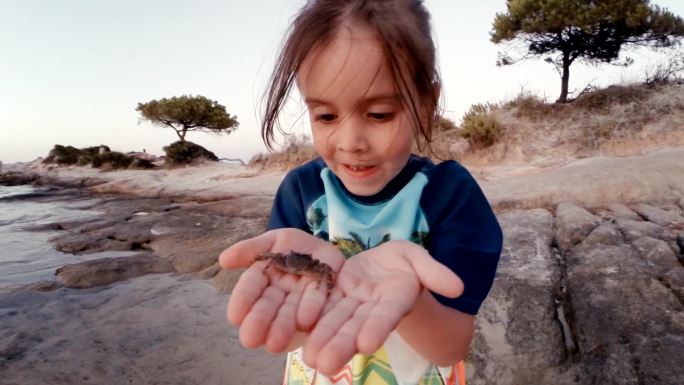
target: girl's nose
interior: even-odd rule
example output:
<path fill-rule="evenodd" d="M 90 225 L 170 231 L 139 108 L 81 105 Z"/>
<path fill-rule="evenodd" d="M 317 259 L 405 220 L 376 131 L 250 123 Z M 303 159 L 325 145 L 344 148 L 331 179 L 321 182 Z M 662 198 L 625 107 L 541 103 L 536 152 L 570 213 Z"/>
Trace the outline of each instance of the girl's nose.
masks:
<path fill-rule="evenodd" d="M 367 138 L 367 131 L 361 120 L 351 116 L 350 116 L 343 119 L 333 135 L 331 139 L 332 143 L 336 148 L 337 150 L 352 153 L 357 153 L 366 152 L 369 148 L 369 144 Z"/>

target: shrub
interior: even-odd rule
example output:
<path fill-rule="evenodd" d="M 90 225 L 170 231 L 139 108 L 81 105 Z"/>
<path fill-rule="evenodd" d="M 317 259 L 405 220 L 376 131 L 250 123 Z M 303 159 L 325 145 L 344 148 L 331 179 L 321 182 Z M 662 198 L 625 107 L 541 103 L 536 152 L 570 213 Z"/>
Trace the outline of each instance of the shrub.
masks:
<path fill-rule="evenodd" d="M 79 149 L 72 146 L 55 145 L 46 158 L 42 163 L 56 163 L 60 165 L 71 165 L 75 164 L 80 166 L 84 166 L 90 164 L 95 156 L 101 153 L 111 152 L 109 147 L 104 145 L 88 147 Z"/>
<path fill-rule="evenodd" d="M 651 91 L 641 86 L 631 86 L 611 85 L 609 87 L 584 94 L 575 99 L 572 104 L 577 107 L 594 111 L 607 109 L 616 104 L 625 104 L 642 100 L 649 95 Z"/>
<path fill-rule="evenodd" d="M 195 143 L 186 141 L 178 141 L 162 148 L 165 152 L 165 164 L 172 167 L 177 166 L 193 164 L 206 160 L 214 161 L 218 161 L 218 157 L 214 153 Z"/>
<path fill-rule="evenodd" d="M 564 107 L 564 104 L 557 104 L 547 103 L 534 95 L 521 93 L 517 98 L 507 103 L 503 104 L 503 108 L 507 108 L 514 109 L 514 116 L 517 118 L 526 118 L 534 121 L 538 121 L 545 118 Z"/>
<path fill-rule="evenodd" d="M 156 167 L 150 160 L 138 158 L 132 158 L 133 160 L 129 168 L 142 169 L 152 169 Z"/>
<path fill-rule="evenodd" d="M 132 163 L 133 159 L 122 153 L 118 152 L 104 152 L 106 153 L 99 154 L 93 157 L 92 166 L 96 168 L 102 168 L 104 167 L 112 169 L 124 169 L 129 167 Z"/>
<path fill-rule="evenodd" d="M 86 166 L 90 164 L 92 162 L 93 158 L 92 156 L 81 154 L 78 158 L 77 165 L 80 166 Z"/>
<path fill-rule="evenodd" d="M 56 163 L 59 165 L 71 165 L 79 163 L 79 157 L 84 154 L 78 149 L 72 146 L 55 145 L 46 158 L 42 163 Z"/>
<path fill-rule="evenodd" d="M 95 146 L 83 148 L 80 151 L 90 156 L 91 157 L 93 157 L 99 154 L 107 152 L 111 152 L 111 150 L 108 146 L 104 145 L 99 145 L 101 146 Z"/>
<path fill-rule="evenodd" d="M 470 110 L 464 115 L 461 127 L 461 135 L 469 140 L 470 144 L 476 147 L 489 147 L 495 143 L 501 131 L 501 125 L 491 113 L 491 105 L 476 104 L 471 106 Z"/>

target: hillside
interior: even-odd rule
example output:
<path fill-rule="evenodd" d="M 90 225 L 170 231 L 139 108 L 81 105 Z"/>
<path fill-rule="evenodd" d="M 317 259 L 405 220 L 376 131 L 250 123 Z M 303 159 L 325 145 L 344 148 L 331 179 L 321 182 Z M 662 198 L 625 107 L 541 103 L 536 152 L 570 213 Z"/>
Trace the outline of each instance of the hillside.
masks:
<path fill-rule="evenodd" d="M 488 106 L 487 113 L 500 124 L 500 132 L 493 145 L 485 148 L 470 147 L 467 151 L 457 151 L 460 146 L 453 144 L 465 141 L 459 136 L 459 129 L 442 132 L 436 137 L 435 143 L 448 143 L 447 151 L 444 151 L 445 144 L 435 150 L 439 156 L 457 159 L 472 170 L 487 174 L 524 173 L 538 169 L 562 166 L 579 159 L 595 157 L 615 157 L 641 155 L 658 148 L 684 146 L 684 86 L 673 83 L 665 85 L 654 85 L 612 86 L 585 94 L 569 104 L 546 103 L 534 96 L 524 94 L 511 101 Z"/>
<path fill-rule="evenodd" d="M 618 157 L 644 154 L 654 149 L 684 146 L 684 85 L 674 83 L 660 85 L 638 85 L 622 86 L 616 85 L 586 93 L 569 104 L 548 103 L 533 95 L 521 94 L 514 100 L 481 106 L 484 111 L 483 115 L 496 121 L 498 131 L 493 145 L 486 147 L 462 137 L 463 128 L 453 124 L 440 125 L 435 131 L 431 151 L 423 150 L 423 154 L 438 159 L 456 159 L 482 177 L 526 174 L 537 170 L 562 166 L 579 159 L 595 157 Z M 286 169 L 316 156 L 307 138 L 291 137 L 281 151 L 270 154 L 259 154 L 250 161 L 250 165 L 268 169 Z"/>

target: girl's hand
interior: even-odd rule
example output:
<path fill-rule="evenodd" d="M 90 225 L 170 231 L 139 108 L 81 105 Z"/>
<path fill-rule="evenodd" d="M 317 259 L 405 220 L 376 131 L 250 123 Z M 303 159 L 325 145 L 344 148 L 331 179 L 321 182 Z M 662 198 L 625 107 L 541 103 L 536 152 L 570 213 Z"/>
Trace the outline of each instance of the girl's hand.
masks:
<path fill-rule="evenodd" d="M 304 359 L 307 365 L 316 368 L 323 374 L 334 374 L 355 354 L 359 352 L 370 355 L 377 351 L 404 316 L 411 311 L 423 287 L 447 297 L 455 298 L 463 293 L 463 284 L 460 278 L 449 269 L 432 258 L 424 248 L 407 241 L 390 241 L 372 249 L 360 253 L 347 260 L 338 275 L 335 289 L 325 307 L 323 315 L 310 334 L 304 349 Z"/>
<path fill-rule="evenodd" d="M 285 228 L 270 231 L 256 237 L 239 242 L 222 252 L 219 258 L 220 265 L 225 269 L 239 268 L 249 266 L 239 279 L 231 293 L 227 313 L 227 317 L 230 323 L 240 327 L 239 338 L 244 347 L 254 348 L 264 345 L 266 350 L 275 353 L 284 351 L 297 331 L 308 331 L 318 319 L 326 301 L 328 288 L 326 283 L 317 284 L 317 278 L 286 273 L 273 268 L 266 269 L 267 261 L 253 262 L 256 257 L 263 253 L 289 253 L 293 251 L 310 254 L 315 258 L 329 265 L 335 272 L 339 271 L 344 261 L 342 253 L 333 245 L 301 230 Z"/>

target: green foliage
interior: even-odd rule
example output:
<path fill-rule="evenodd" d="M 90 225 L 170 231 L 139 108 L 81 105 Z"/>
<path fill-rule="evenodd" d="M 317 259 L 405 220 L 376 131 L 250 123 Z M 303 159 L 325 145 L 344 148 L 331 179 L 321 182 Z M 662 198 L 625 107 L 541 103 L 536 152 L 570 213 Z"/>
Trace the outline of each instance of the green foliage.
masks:
<path fill-rule="evenodd" d="M 382 238 L 374 245 L 371 245 L 369 237 L 366 241 L 358 234 L 354 232 L 350 232 L 349 234 L 351 238 L 336 237 L 330 242 L 339 249 L 344 254 L 345 258 L 349 258 L 365 250 L 371 249 L 391 240 L 391 234 L 384 234 Z"/>
<path fill-rule="evenodd" d="M 94 146 L 83 148 L 81 150 L 84 154 L 93 157 L 99 154 L 106 152 L 110 152 L 111 150 L 108 146 L 104 145 L 99 145 L 101 146 Z"/>
<path fill-rule="evenodd" d="M 92 166 L 96 168 L 123 169 L 129 168 L 130 167 L 134 159 L 120 152 L 113 152 L 105 152 L 94 156 L 92 160 Z"/>
<path fill-rule="evenodd" d="M 142 169 L 152 169 L 156 167 L 151 161 L 144 159 L 136 158 L 132 158 L 133 160 L 129 168 Z"/>
<path fill-rule="evenodd" d="M 497 141 L 502 129 L 501 125 L 496 118 L 492 116 L 490 106 L 481 104 L 476 104 L 471 106 L 470 110 L 464 115 L 461 127 L 461 135 L 469 140 L 472 145 L 476 147 L 488 147 L 492 145 Z"/>
<path fill-rule="evenodd" d="M 110 169 L 123 169 L 127 168 L 148 169 L 155 167 L 153 163 L 147 160 L 139 159 L 135 159 L 119 152 L 112 152 L 109 147 L 104 145 L 88 147 L 80 149 L 70 146 L 55 145 L 46 158 L 42 163 L 56 163 L 59 165 L 73 165 L 84 166 L 91 165 L 96 168 Z"/>
<path fill-rule="evenodd" d="M 218 157 L 214 153 L 195 143 L 187 141 L 178 141 L 162 148 L 165 152 L 165 165 L 172 167 L 193 164 L 205 160 L 218 161 Z"/>
<path fill-rule="evenodd" d="M 569 77 L 569 67 L 575 60 L 580 59 L 593 63 L 611 63 L 618 59 L 620 51 L 624 45 L 659 47 L 669 47 L 677 45 L 684 34 L 684 22 L 682 18 L 659 6 L 651 6 L 649 0 L 507 0 L 507 12 L 496 15 L 490 35 L 492 42 L 519 41 L 527 47 L 527 54 L 515 60 L 506 54 L 501 54 L 497 64 L 504 65 L 512 64 L 520 60 L 538 56 L 546 56 L 546 60 L 556 66 L 562 74 L 562 90 L 558 101 L 567 102 L 567 85 Z M 629 59 L 625 64 L 631 64 Z"/>
<path fill-rule="evenodd" d="M 93 158 L 92 156 L 86 155 L 80 155 L 78 158 L 77 165 L 80 166 L 86 166 L 90 164 L 92 162 Z"/>
<path fill-rule="evenodd" d="M 59 165 L 74 165 L 74 164 L 82 166 L 91 163 L 93 157 L 101 152 L 106 152 L 110 151 L 109 147 L 104 145 L 90 147 L 79 149 L 72 146 L 55 145 L 48 155 L 43 161 L 43 163 L 56 163 Z"/>
<path fill-rule="evenodd" d="M 429 232 L 415 231 L 411 234 L 411 242 L 415 243 L 426 248 L 429 243 Z"/>
<path fill-rule="evenodd" d="M 59 165 L 70 165 L 77 164 L 82 153 L 80 150 L 72 146 L 65 146 L 56 144 L 50 152 L 48 156 L 43 160 L 43 163 L 56 163 Z"/>
<path fill-rule="evenodd" d="M 138 103 L 136 110 L 140 112 L 143 120 L 147 120 L 156 125 L 171 127 L 177 134 L 180 140 L 185 141 L 186 132 L 195 131 L 206 132 L 218 134 L 222 133 L 229 134 L 237 128 L 239 124 L 236 117 L 230 115 L 222 105 L 203 96 L 184 95 L 179 97 L 165 98 L 144 103 Z"/>

